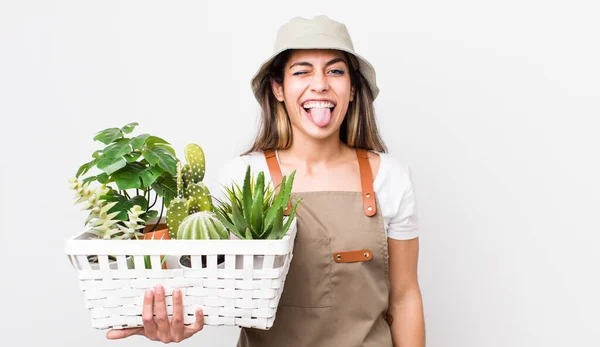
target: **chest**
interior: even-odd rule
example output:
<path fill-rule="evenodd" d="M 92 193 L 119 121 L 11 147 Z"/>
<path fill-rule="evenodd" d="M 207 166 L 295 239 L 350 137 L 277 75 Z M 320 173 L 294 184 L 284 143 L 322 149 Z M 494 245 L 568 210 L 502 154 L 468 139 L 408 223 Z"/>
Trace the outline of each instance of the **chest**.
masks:
<path fill-rule="evenodd" d="M 294 179 L 293 192 L 321 191 L 361 191 L 360 174 L 359 167 L 354 163 L 347 164 L 334 167 L 322 168 L 295 168 L 296 172 Z M 282 167 L 282 171 L 283 175 L 289 175 L 292 169 Z"/>

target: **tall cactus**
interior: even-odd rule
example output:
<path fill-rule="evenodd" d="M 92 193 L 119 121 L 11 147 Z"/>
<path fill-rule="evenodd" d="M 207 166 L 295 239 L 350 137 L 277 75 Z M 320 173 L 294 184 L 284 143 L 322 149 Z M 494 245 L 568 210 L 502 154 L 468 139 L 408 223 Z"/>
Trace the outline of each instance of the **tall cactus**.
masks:
<path fill-rule="evenodd" d="M 184 150 L 185 156 L 187 162 L 185 165 L 180 162 L 177 163 L 177 197 L 172 200 L 167 208 L 167 224 L 172 238 L 177 238 L 178 231 L 181 224 L 185 218 L 192 214 L 203 211 L 213 211 L 212 198 L 209 190 L 202 181 L 205 174 L 205 157 L 202 148 L 196 144 L 187 144 Z"/>

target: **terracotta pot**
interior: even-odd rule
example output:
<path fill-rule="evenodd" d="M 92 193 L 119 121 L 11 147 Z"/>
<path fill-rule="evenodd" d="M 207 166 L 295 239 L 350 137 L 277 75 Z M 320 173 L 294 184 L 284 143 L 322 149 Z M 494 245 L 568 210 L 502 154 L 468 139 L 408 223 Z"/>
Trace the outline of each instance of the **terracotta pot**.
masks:
<path fill-rule="evenodd" d="M 160 223 L 156 226 L 155 231 L 151 232 L 146 232 L 153 229 L 156 224 L 152 223 L 145 226 L 144 231 L 144 235 L 143 240 L 166 240 L 171 239 L 168 227 L 166 223 Z M 164 260 L 164 256 L 161 256 L 162 266 L 163 269 L 167 269 L 166 262 L 162 260 Z"/>

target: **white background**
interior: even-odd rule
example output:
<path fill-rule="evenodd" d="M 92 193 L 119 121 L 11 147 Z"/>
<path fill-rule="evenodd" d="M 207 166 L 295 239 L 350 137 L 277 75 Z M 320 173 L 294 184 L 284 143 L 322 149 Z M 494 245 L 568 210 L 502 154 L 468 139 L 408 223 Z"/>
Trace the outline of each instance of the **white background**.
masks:
<path fill-rule="evenodd" d="M 294 15 L 309 16 L 324 14 L 347 24 L 357 50 L 375 65 L 381 93 L 375 106 L 383 136 L 393 156 L 411 166 L 418 196 L 422 230 L 419 275 L 424 300 L 428 347 L 600 346 L 598 266 L 600 262 L 600 179 L 598 121 L 600 114 L 600 13 L 597 1 L 508 1 L 428 0 L 407 2 L 379 1 L 222 2 L 186 1 L 3 1 L 0 6 L 1 228 L 1 345 L 6 346 L 146 346 L 150 342 L 140 337 L 114 342 L 104 340 L 104 331 L 92 330 L 75 274 L 62 250 L 64 239 L 80 230 L 85 214 L 74 205 L 66 179 L 101 146 L 91 139 L 101 129 L 139 122 L 136 133 L 149 132 L 169 140 L 180 155 L 186 143 L 197 142 L 207 155 L 207 180 L 213 180 L 219 167 L 251 144 L 259 110 L 248 85 L 259 64 L 270 54 L 278 27 Z M 181 346 L 235 346 L 237 329 L 208 327 Z"/>

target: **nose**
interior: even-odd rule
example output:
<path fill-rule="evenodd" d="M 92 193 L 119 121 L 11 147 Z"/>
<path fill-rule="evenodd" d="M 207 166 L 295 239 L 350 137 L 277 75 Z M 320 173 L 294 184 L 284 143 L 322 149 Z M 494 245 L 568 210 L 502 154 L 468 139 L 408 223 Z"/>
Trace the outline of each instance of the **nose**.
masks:
<path fill-rule="evenodd" d="M 325 74 L 321 72 L 316 72 L 314 76 L 311 81 L 311 89 L 316 92 L 320 93 L 328 90 L 329 87 L 327 78 Z"/>

